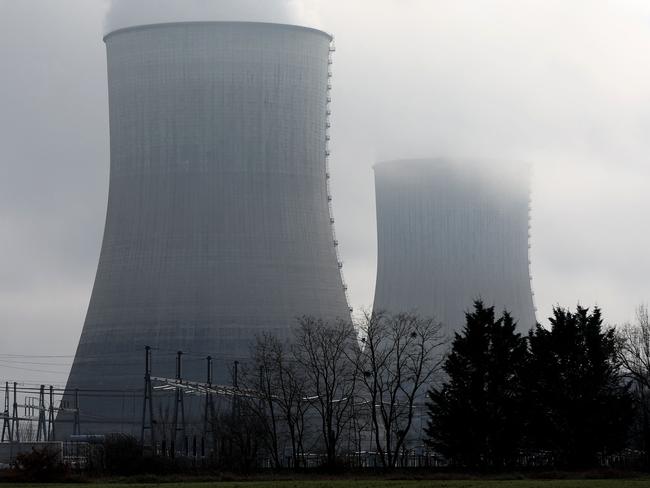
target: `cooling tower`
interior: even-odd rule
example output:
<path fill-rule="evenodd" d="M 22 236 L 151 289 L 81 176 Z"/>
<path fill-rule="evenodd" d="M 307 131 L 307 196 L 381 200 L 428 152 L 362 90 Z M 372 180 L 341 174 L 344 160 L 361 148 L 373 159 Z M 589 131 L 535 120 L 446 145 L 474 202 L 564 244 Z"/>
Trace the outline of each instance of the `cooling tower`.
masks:
<path fill-rule="evenodd" d="M 214 358 L 214 382 L 230 384 L 233 361 L 247 361 L 256 336 L 270 332 L 287 339 L 299 316 L 310 315 L 328 320 L 351 319 L 340 270 L 329 207 L 328 145 L 331 36 L 318 30 L 288 25 L 237 22 L 153 24 L 116 31 L 107 35 L 111 165 L 108 207 L 102 248 L 90 304 L 67 387 L 67 401 L 71 404 L 73 389 L 100 391 L 80 397 L 81 432 L 140 432 L 145 344 L 153 348 L 153 376 L 175 377 L 175 351 L 184 351 L 183 378 L 205 382 L 207 354 Z"/>
<path fill-rule="evenodd" d="M 527 331 L 536 323 L 529 267 L 530 168 L 525 165 L 487 161 L 433 159 L 429 160 L 406 160 L 381 163 L 375 166 L 378 243 L 378 267 L 374 311 L 413 312 L 439 320 L 450 333 L 461 329 L 465 323 L 464 313 L 472 308 L 473 301 L 480 298 L 488 305 L 494 305 L 499 312 L 507 308 L 518 322 L 520 331 Z"/>

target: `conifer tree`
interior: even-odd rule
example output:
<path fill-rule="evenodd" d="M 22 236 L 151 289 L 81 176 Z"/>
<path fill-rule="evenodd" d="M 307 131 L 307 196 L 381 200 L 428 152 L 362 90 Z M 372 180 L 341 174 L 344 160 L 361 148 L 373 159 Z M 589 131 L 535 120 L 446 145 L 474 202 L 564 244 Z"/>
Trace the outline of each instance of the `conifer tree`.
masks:
<path fill-rule="evenodd" d="M 486 308 L 481 301 L 476 301 L 472 312 L 466 314 L 466 325 L 460 334 L 456 333 L 451 352 L 443 366 L 448 378 L 441 388 L 431 390 L 429 394 L 429 422 L 427 430 L 430 445 L 456 465 L 471 467 L 503 467 L 515 462 L 517 453 L 521 444 L 524 419 L 522 408 L 522 374 L 527 355 L 526 339 L 516 332 L 516 325 L 512 317 L 506 312 L 497 320 L 493 307 Z"/>
<path fill-rule="evenodd" d="M 550 331 L 539 325 L 530 334 L 530 355 L 526 378 L 528 397 L 527 401 L 529 416 L 528 436 L 531 447 L 552 451 L 556 456 L 556 464 L 577 467 L 597 464 L 597 453 L 610 453 L 623 447 L 632 416 L 632 397 L 623 382 L 617 351 L 618 344 L 614 329 L 604 327 L 600 308 L 589 309 L 578 306 L 576 313 L 562 308 L 554 308 Z"/>

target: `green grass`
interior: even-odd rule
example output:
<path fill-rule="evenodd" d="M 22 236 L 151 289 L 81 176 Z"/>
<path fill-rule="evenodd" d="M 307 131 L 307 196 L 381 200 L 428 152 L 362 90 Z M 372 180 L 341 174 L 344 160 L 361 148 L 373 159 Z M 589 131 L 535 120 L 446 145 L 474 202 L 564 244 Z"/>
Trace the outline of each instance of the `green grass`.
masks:
<path fill-rule="evenodd" d="M 162 485 L 152 484 L 127 484 L 105 483 L 61 485 L 25 484 L 0 484 L 0 488 L 41 488 L 45 486 L 49 488 L 73 488 L 79 486 L 89 486 L 93 488 L 150 488 L 154 486 L 162 486 L 166 488 L 311 488 L 439 488 L 593 488 L 645 488 L 650 487 L 650 480 L 511 480 L 487 480 L 440 481 L 434 480 L 412 481 L 346 480 L 321 480 L 319 481 L 289 481 L 247 482 L 171 483 Z"/>

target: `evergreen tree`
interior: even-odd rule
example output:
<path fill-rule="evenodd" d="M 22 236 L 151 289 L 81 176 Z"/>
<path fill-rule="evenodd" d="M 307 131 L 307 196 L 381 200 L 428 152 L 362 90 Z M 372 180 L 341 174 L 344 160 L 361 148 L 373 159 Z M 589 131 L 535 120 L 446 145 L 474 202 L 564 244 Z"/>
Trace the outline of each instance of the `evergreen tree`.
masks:
<path fill-rule="evenodd" d="M 530 356 L 526 378 L 529 418 L 528 435 L 531 446 L 555 452 L 557 463 L 566 466 L 585 466 L 597 464 L 597 452 L 612 452 L 623 447 L 632 415 L 632 397 L 623 383 L 617 356 L 617 341 L 613 328 L 604 328 L 600 309 L 596 308 L 590 313 L 588 308 L 578 307 L 576 313 L 560 308 L 554 309 L 550 331 L 538 325 L 530 334 Z"/>
<path fill-rule="evenodd" d="M 516 324 L 507 312 L 497 319 L 495 315 L 494 307 L 486 308 L 481 301 L 476 301 L 472 312 L 466 314 L 466 325 L 461 334 L 456 333 L 451 352 L 443 366 L 448 378 L 441 388 L 431 390 L 429 394 L 429 423 L 426 431 L 429 437 L 429 444 L 455 464 L 471 467 L 502 467 L 514 462 L 520 446 L 524 422 L 522 410 L 522 385 L 521 376 L 527 356 L 526 339 L 516 332 Z"/>

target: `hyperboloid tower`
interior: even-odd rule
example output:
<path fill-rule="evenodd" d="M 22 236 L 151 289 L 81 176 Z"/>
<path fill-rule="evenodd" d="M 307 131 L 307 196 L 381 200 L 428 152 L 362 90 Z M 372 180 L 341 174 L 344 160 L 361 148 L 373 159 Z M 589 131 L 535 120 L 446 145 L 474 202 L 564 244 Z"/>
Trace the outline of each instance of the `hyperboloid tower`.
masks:
<path fill-rule="evenodd" d="M 530 166 L 496 161 L 432 159 L 428 160 L 405 160 L 380 163 L 375 166 L 378 242 L 378 267 L 374 310 L 393 313 L 412 312 L 439 320 L 450 333 L 461 329 L 465 324 L 464 313 L 471 309 L 473 300 L 481 299 L 488 305 L 494 305 L 498 314 L 506 308 L 518 322 L 520 330 L 526 331 L 536 324 L 529 263 Z"/>
<path fill-rule="evenodd" d="M 70 405 L 74 389 L 100 391 L 80 397 L 81 432 L 139 432 L 141 413 L 145 346 L 152 346 L 154 376 L 174 377 L 176 351 L 184 351 L 183 378 L 205 382 L 205 356 L 214 357 L 215 383 L 230 383 L 233 361 L 245 362 L 257 335 L 270 332 L 287 340 L 299 316 L 308 315 L 332 321 L 351 319 L 340 269 L 330 210 L 328 162 L 331 36 L 318 30 L 289 25 L 237 22 L 198 22 L 138 26 L 107 34 L 111 164 L 108 208 L 100 259 L 89 308 L 65 394 Z"/>

